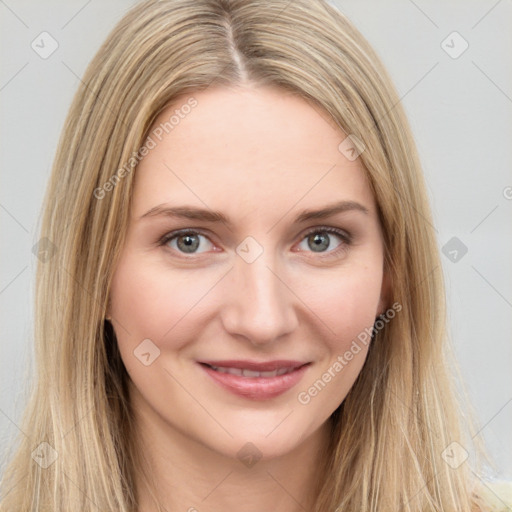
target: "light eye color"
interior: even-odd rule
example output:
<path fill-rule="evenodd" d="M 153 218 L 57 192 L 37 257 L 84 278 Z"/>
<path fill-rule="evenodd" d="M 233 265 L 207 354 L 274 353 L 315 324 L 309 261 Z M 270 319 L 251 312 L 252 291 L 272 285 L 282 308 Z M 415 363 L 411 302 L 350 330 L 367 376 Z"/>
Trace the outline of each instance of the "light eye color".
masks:
<path fill-rule="evenodd" d="M 303 235 L 300 243 L 298 252 L 309 252 L 313 254 L 317 254 L 321 257 L 326 257 L 334 255 L 341 251 L 345 250 L 351 243 L 351 235 L 344 231 L 333 227 L 316 227 L 311 229 Z M 181 255 L 192 255 L 201 254 L 210 250 L 213 245 L 208 236 L 196 230 L 190 229 L 185 229 L 172 232 L 166 234 L 158 240 L 158 245 L 167 247 Z M 332 238 L 337 238 L 338 242 L 333 246 Z"/>
<path fill-rule="evenodd" d="M 301 243 L 306 245 L 301 250 L 313 249 L 311 252 L 316 253 L 331 252 L 339 247 L 344 241 L 342 235 L 336 231 L 332 231 L 325 229 L 321 230 L 319 229 L 306 234 L 306 235 Z M 332 241 L 333 236 L 338 238 L 338 243 L 332 247 Z"/>
<path fill-rule="evenodd" d="M 201 243 L 201 239 L 205 239 L 211 246 L 211 243 L 208 238 L 204 235 L 195 231 L 184 231 L 173 234 L 169 234 L 169 236 L 165 238 L 163 244 L 167 245 L 175 250 L 184 254 L 198 254 L 206 251 L 196 251 L 196 249 L 205 245 L 204 243 Z"/>

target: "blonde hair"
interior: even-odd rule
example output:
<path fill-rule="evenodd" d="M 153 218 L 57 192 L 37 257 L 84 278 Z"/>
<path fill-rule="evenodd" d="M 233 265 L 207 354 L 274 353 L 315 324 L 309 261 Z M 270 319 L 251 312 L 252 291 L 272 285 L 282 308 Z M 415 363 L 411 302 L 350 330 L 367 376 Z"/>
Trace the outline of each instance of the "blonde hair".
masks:
<path fill-rule="evenodd" d="M 37 264 L 35 347 L 36 374 L 20 429 L 30 437 L 20 436 L 13 456 L 3 476 L 0 512 L 117 510 L 123 512 L 136 511 L 135 470 L 140 462 L 127 392 L 128 379 L 111 326 L 105 320 L 111 277 L 123 245 L 131 201 L 134 174 L 129 167 L 100 198 L 98 192 L 140 150 L 157 115 L 178 96 L 194 94 L 211 86 L 272 85 L 297 94 L 328 113 L 339 128 L 365 144 L 361 157 L 378 205 L 385 241 L 385 267 L 392 285 L 391 302 L 401 303 L 402 311 L 374 336 L 365 365 L 352 389 L 332 417 L 332 437 L 314 511 L 470 511 L 478 507 L 466 463 L 453 470 L 443 459 L 443 451 L 454 441 L 468 447 L 459 425 L 460 414 L 446 362 L 445 307 L 441 266 L 419 160 L 410 128 L 391 79 L 368 42 L 342 14 L 323 0 L 148 0 L 137 5 L 117 24 L 88 67 L 65 122 L 43 206 L 41 237 L 47 237 L 57 248 L 51 260 Z M 44 440 L 57 455 L 57 460 L 44 469 L 30 455 Z"/>

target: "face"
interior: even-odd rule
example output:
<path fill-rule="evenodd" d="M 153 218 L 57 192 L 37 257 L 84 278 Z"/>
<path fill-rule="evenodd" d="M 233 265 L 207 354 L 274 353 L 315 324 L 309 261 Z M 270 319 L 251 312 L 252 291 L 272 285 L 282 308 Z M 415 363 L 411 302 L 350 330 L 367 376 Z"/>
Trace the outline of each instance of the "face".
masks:
<path fill-rule="evenodd" d="M 376 316 L 385 310 L 386 282 L 383 273 L 383 240 L 375 203 L 360 158 L 350 159 L 337 148 L 346 137 L 319 108 L 281 89 L 261 88 L 215 88 L 181 97 L 158 117 L 151 133 L 150 150 L 136 169 L 132 208 L 125 246 L 113 276 L 109 310 L 123 360 L 130 377 L 130 397 L 141 423 L 157 425 L 161 435 L 206 447 L 233 458 L 250 441 L 264 457 L 273 458 L 296 449 L 321 430 L 348 393 L 364 363 L 369 345 L 352 343 L 373 326 Z M 175 114 L 171 130 L 161 128 Z"/>

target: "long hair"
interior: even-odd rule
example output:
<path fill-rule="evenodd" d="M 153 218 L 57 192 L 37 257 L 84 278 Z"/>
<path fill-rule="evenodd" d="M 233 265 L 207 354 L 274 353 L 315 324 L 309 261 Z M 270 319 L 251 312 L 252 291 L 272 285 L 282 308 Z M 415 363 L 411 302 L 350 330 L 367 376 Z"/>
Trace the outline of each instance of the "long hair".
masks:
<path fill-rule="evenodd" d="M 270 85 L 294 92 L 328 114 L 344 133 L 353 136 L 377 203 L 384 236 L 385 268 L 391 283 L 391 301 L 401 305 L 401 312 L 374 335 L 364 367 L 348 395 L 332 416 L 332 435 L 314 511 L 468 511 L 476 509 L 477 498 L 471 487 L 467 462 L 455 468 L 446 463 L 446 449 L 468 446 L 460 426 L 460 413 L 447 365 L 444 290 L 440 261 L 418 153 L 396 89 L 375 51 L 353 25 L 325 0 L 147 0 L 134 7 L 117 24 L 88 66 L 65 121 L 42 210 L 41 237 L 50 249 L 38 264 L 35 303 L 35 353 L 36 371 L 21 425 L 22 431 L 2 482 L 3 495 L 0 512 L 116 510 L 122 512 L 136 512 L 135 470 L 140 463 L 127 389 L 128 376 L 119 354 L 114 332 L 105 318 L 112 274 L 124 243 L 139 152 L 157 115 L 177 97 L 192 98 L 194 93 L 213 86 Z"/>

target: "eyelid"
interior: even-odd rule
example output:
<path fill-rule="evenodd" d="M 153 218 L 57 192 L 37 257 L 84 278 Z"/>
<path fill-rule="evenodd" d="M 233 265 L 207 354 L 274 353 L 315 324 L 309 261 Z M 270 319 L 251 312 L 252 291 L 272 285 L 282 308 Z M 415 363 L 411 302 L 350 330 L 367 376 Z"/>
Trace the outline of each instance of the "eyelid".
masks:
<path fill-rule="evenodd" d="M 312 233 L 319 232 L 326 232 L 336 234 L 340 237 L 344 239 L 347 243 L 351 242 L 353 237 L 349 232 L 340 228 L 336 228 L 331 226 L 317 226 L 310 228 L 304 233 L 303 238 Z"/>
<path fill-rule="evenodd" d="M 345 230 L 331 226 L 315 226 L 310 228 L 305 232 L 300 240 L 301 243 L 309 234 L 320 232 L 325 232 L 337 235 L 341 240 L 340 245 L 334 249 L 326 252 L 320 252 L 316 253 L 313 251 L 297 251 L 300 252 L 305 252 L 311 254 L 316 254 L 315 259 L 328 259 L 339 258 L 341 254 L 347 251 L 350 245 L 352 245 L 353 239 L 352 234 Z"/>
<path fill-rule="evenodd" d="M 322 252 L 316 253 L 318 258 L 326 258 L 331 257 L 339 252 L 347 249 L 347 246 L 352 244 L 353 239 L 352 235 L 348 231 L 332 226 L 321 225 L 319 226 L 312 226 L 305 231 L 299 241 L 299 243 L 303 241 L 310 234 L 318 232 L 325 232 L 336 235 L 343 241 L 338 247 L 333 250 L 323 253 Z M 167 232 L 156 241 L 159 246 L 164 246 L 170 241 L 182 235 L 189 234 L 195 234 L 203 236 L 209 240 L 213 245 L 214 243 L 210 238 L 211 235 L 207 234 L 209 230 L 206 230 L 202 228 L 184 228 L 173 231 Z M 197 258 L 199 258 L 202 253 L 191 253 L 188 256 L 178 251 L 179 257 L 191 260 Z M 309 252 L 315 255 L 315 251 L 297 251 L 300 252 Z"/>
<path fill-rule="evenodd" d="M 204 229 L 199 228 L 185 228 L 165 233 L 164 235 L 157 240 L 157 246 L 164 246 L 172 240 L 186 234 L 193 234 L 200 235 L 208 239 L 210 243 L 214 244 L 210 239 L 210 235 L 206 234 Z M 185 253 L 181 253 L 178 251 L 179 256 L 188 259 L 194 259 L 194 257 L 199 257 L 202 253 L 192 253 L 188 256 L 185 255 Z M 175 253 L 177 251 L 172 251 Z"/>

